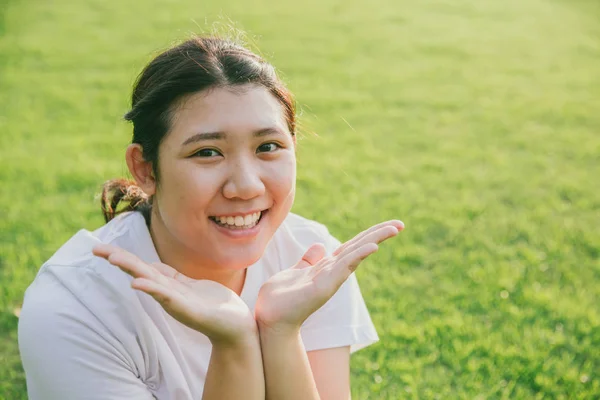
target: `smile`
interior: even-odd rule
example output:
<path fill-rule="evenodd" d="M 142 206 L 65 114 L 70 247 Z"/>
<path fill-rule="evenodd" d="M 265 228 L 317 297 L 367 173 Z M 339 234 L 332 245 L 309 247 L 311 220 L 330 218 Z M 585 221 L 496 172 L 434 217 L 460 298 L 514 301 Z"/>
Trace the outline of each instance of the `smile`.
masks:
<path fill-rule="evenodd" d="M 218 225 L 224 227 L 228 229 L 239 230 L 243 230 L 252 228 L 256 226 L 260 221 L 263 215 L 268 210 L 263 210 L 265 211 L 261 211 L 242 215 L 218 216 L 210 216 L 209 218 Z"/>

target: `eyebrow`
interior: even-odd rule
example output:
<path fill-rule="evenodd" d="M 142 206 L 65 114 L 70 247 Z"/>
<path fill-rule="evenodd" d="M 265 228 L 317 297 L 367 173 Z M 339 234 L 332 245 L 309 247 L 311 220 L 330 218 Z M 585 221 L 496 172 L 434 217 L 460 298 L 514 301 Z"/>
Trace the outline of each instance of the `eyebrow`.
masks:
<path fill-rule="evenodd" d="M 226 138 L 226 133 L 218 131 L 216 132 L 205 132 L 197 133 L 186 139 L 182 144 L 182 146 L 203 141 L 214 140 L 222 140 Z M 252 133 L 253 137 L 260 137 L 272 135 L 283 135 L 284 133 L 282 130 L 276 127 L 268 127 L 257 130 Z"/>

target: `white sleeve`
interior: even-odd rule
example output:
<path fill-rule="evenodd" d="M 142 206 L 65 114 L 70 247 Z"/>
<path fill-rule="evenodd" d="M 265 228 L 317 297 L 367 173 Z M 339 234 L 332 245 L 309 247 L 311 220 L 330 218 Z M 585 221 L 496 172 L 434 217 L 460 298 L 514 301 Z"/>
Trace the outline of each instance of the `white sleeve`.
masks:
<path fill-rule="evenodd" d="M 19 321 L 18 332 L 19 347 L 26 378 L 29 400 L 103 400 L 130 399 L 149 400 L 154 398 L 148 388 L 137 375 L 129 357 L 121 350 L 108 329 L 72 294 L 54 278 L 52 274 L 44 273 L 36 278 L 35 284 L 40 286 L 28 289 Z"/>
<path fill-rule="evenodd" d="M 330 300 L 306 320 L 301 329 L 301 335 L 306 351 L 347 346 L 351 346 L 352 353 L 379 340 L 378 336 L 359 288 L 354 272 Z M 328 254 L 332 253 L 341 243 L 330 235 L 325 244 Z"/>

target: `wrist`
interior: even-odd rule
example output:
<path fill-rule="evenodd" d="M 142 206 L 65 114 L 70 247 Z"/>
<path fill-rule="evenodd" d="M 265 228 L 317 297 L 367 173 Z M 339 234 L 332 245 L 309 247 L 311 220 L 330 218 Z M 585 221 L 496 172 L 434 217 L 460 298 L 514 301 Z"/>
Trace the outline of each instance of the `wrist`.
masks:
<path fill-rule="evenodd" d="M 208 337 L 214 349 L 215 348 L 224 349 L 243 350 L 255 346 L 259 341 L 259 332 L 257 324 L 253 319 L 244 329 L 234 335 L 232 335 L 225 337 Z"/>
<path fill-rule="evenodd" d="M 294 325 L 290 324 L 280 323 L 266 323 L 257 319 L 257 326 L 261 340 L 265 337 L 300 337 L 300 330 L 301 326 Z"/>
<path fill-rule="evenodd" d="M 245 337 L 234 341 L 219 341 L 211 340 L 212 345 L 211 356 L 211 364 L 216 363 L 223 365 L 229 365 L 229 370 L 242 368 L 247 375 L 249 366 L 254 369 L 258 367 L 262 367 L 262 358 L 260 337 L 257 329 L 256 332 L 250 333 Z"/>

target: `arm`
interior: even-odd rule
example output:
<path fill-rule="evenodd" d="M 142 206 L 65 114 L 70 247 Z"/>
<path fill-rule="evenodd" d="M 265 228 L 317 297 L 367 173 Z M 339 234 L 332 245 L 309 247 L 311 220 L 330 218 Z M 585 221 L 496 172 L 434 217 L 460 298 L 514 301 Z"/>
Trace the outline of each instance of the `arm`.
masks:
<path fill-rule="evenodd" d="M 263 326 L 260 330 L 260 336 L 265 376 L 266 400 L 273 400 L 283 399 L 290 400 L 315 400 L 320 399 L 317 387 L 311 371 L 309 361 L 300 336 L 300 331 L 278 332 Z"/>
<path fill-rule="evenodd" d="M 293 332 L 274 332 L 265 327 L 261 331 L 261 343 L 265 373 L 267 400 L 284 399 L 292 400 L 296 399 L 309 400 L 313 399 L 332 400 L 350 399 L 349 354 L 349 346 L 306 352 L 303 345 L 299 331 Z"/>
<path fill-rule="evenodd" d="M 322 399 L 338 399 L 343 400 L 351 398 L 350 387 L 350 346 L 344 346 L 342 347 L 332 348 L 307 352 L 308 357 L 315 382 Z"/>
<path fill-rule="evenodd" d="M 230 343 L 213 343 L 212 353 L 204 387 L 203 400 L 222 399 L 264 399 L 264 377 L 259 338 L 258 332 L 250 335 L 245 343 L 234 344 Z"/>

